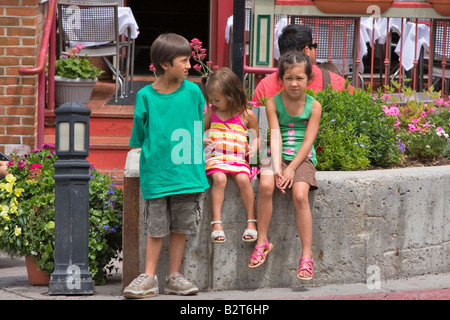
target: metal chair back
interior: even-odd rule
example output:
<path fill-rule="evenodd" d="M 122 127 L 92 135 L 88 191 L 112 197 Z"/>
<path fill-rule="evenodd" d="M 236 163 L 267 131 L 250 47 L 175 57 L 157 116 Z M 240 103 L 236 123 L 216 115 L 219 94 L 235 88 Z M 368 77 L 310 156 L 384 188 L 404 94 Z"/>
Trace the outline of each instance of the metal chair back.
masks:
<path fill-rule="evenodd" d="M 60 3 L 58 7 L 59 22 L 61 39 L 62 44 L 61 48 L 63 51 L 69 42 L 112 42 L 119 41 L 118 16 L 117 5 L 112 4 L 104 5 L 91 4 L 89 5 L 80 5 L 64 4 Z"/>

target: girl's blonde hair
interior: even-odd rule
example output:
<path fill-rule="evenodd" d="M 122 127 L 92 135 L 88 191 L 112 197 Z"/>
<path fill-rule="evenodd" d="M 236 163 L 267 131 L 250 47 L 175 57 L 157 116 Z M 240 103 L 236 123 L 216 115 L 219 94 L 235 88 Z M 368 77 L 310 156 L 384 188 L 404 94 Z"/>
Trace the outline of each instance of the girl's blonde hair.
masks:
<path fill-rule="evenodd" d="M 205 87 L 205 93 L 208 101 L 209 100 L 208 96 L 214 93 L 214 92 L 219 93 L 226 97 L 229 103 L 229 108 L 231 113 L 240 113 L 246 110 L 247 106 L 248 98 L 242 83 L 232 70 L 226 67 L 217 69 L 213 72 L 211 76 L 206 80 Z"/>

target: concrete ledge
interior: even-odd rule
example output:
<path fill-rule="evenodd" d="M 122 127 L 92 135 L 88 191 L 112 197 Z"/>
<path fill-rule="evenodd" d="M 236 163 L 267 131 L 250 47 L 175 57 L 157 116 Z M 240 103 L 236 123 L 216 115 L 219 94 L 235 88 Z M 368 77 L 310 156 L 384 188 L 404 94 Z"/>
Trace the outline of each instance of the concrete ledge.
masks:
<path fill-rule="evenodd" d="M 363 282 L 372 274 L 371 267 L 379 270 L 381 279 L 386 279 L 450 271 L 450 166 L 348 172 L 317 172 L 319 189 L 310 193 L 310 202 L 313 218 L 313 249 L 315 256 L 315 278 L 307 284 L 295 278 L 301 251 L 301 247 L 295 224 L 295 217 L 290 191 L 285 196 L 277 191 L 274 197 L 274 212 L 269 231 L 269 239 L 275 246 L 264 265 L 254 269 L 248 268 L 248 261 L 255 243 L 242 242 L 241 236 L 246 226 L 246 213 L 241 201 L 238 188 L 232 180 L 228 183 L 222 217 L 227 238 L 226 244 L 212 244 L 210 237 L 210 189 L 206 191 L 203 198 L 203 217 L 197 236 L 189 237 L 183 260 L 182 273 L 195 282 L 201 290 L 241 290 L 268 287 L 294 287 Z M 123 285 L 125 286 L 144 269 L 146 237 L 140 234 L 140 221 L 137 203 L 142 206 L 143 201 L 139 193 L 138 150 L 130 150 L 125 169 L 124 226 L 123 241 Z M 158 275 L 162 287 L 168 268 L 168 246 L 165 242 L 159 261 Z M 253 187 L 257 196 L 258 180 L 253 179 Z"/>

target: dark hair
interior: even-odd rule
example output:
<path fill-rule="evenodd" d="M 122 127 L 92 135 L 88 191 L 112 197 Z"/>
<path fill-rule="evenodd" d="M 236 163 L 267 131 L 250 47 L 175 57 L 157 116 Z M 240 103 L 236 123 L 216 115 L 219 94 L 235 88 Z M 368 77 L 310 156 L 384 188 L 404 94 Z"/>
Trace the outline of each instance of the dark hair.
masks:
<path fill-rule="evenodd" d="M 171 65 L 174 59 L 180 56 L 191 56 L 192 52 L 192 49 L 187 39 L 179 35 L 172 33 L 166 33 L 160 35 L 153 43 L 151 47 L 150 55 L 151 61 L 158 75 L 164 74 L 164 70 L 160 65 L 168 61 Z"/>
<path fill-rule="evenodd" d="M 293 50 L 302 51 L 306 47 L 312 44 L 313 37 L 312 36 L 312 32 L 310 28 L 304 25 L 291 24 L 283 28 L 282 33 L 278 40 L 278 44 L 281 55 L 289 51 Z"/>
<path fill-rule="evenodd" d="M 221 94 L 226 97 L 229 103 L 230 108 L 232 113 L 239 113 L 245 111 L 247 106 L 248 98 L 242 83 L 236 75 L 232 70 L 226 67 L 223 67 L 216 70 L 211 74 L 206 82 L 205 88 L 205 92 L 206 96 L 210 95 L 215 92 Z"/>
<path fill-rule="evenodd" d="M 279 80 L 282 80 L 286 70 L 293 66 L 297 64 L 304 64 L 305 68 L 305 73 L 309 81 L 313 80 L 312 65 L 309 56 L 302 52 L 298 51 L 289 51 L 281 56 L 279 64 L 278 76 L 277 76 Z"/>
<path fill-rule="evenodd" d="M 337 74 L 341 76 L 342 76 L 341 72 L 337 66 L 331 62 L 324 62 L 316 65 L 322 70 L 327 70 Z"/>

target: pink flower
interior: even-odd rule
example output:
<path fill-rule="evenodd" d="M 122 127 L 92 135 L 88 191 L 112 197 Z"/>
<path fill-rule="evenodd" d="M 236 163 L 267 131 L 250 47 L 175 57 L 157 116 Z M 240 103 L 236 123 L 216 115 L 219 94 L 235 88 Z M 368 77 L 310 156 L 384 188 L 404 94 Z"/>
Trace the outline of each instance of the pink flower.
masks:
<path fill-rule="evenodd" d="M 191 54 L 194 61 L 198 62 L 198 64 L 194 65 L 193 68 L 199 73 L 204 76 L 209 76 L 213 71 L 213 67 L 210 66 L 214 65 L 212 61 L 207 61 L 206 63 L 202 60 L 206 59 L 207 55 L 207 49 L 203 48 L 202 47 L 202 43 L 199 39 L 195 38 L 191 40 L 190 45 L 193 50 Z"/>
<path fill-rule="evenodd" d="M 400 110 L 397 108 L 399 107 L 393 106 L 389 109 L 392 116 L 393 115 L 400 115 Z"/>
<path fill-rule="evenodd" d="M 412 124 L 408 124 L 409 130 L 410 131 L 412 132 L 416 130 L 416 127 Z"/>
<path fill-rule="evenodd" d="M 254 108 L 257 107 L 257 103 L 253 101 L 248 101 L 248 104 L 250 108 Z"/>
<path fill-rule="evenodd" d="M 424 111 L 422 111 L 420 115 L 424 120 L 426 116 L 426 112 Z"/>
<path fill-rule="evenodd" d="M 424 127 L 422 128 L 426 128 L 425 129 L 429 127 L 429 125 L 430 121 L 429 121 L 422 125 Z"/>
<path fill-rule="evenodd" d="M 439 98 L 434 101 L 435 103 L 435 104 L 439 105 L 443 104 L 444 101 L 443 98 Z"/>
<path fill-rule="evenodd" d="M 380 98 L 385 101 L 389 98 L 389 95 L 387 94 L 383 94 Z"/>
<path fill-rule="evenodd" d="M 35 164 L 34 164 L 30 166 L 30 170 L 39 169 L 43 169 L 43 166 L 41 164 L 37 163 Z"/>

